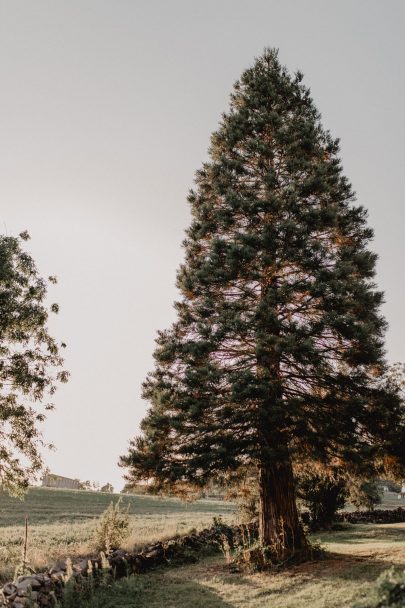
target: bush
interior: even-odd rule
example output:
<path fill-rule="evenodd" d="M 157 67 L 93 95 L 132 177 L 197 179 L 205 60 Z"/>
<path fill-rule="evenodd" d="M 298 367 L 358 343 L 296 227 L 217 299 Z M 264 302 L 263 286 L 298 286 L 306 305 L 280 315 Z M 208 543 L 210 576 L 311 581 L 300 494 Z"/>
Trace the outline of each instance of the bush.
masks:
<path fill-rule="evenodd" d="M 368 510 L 374 510 L 375 506 L 382 503 L 382 492 L 376 480 L 356 481 L 356 480 L 349 485 L 349 501 L 358 509 L 364 508 Z"/>
<path fill-rule="evenodd" d="M 122 511 L 120 507 L 121 498 L 114 505 L 113 501 L 100 517 L 99 522 L 96 528 L 94 536 L 94 542 L 96 550 L 105 552 L 107 555 L 115 549 L 119 548 L 123 540 L 128 537 L 130 533 L 129 526 L 129 518 L 128 511 Z"/>
<path fill-rule="evenodd" d="M 329 529 L 332 525 L 338 510 L 343 508 L 348 494 L 346 479 L 337 472 L 330 473 L 316 472 L 303 469 L 298 478 L 298 497 L 302 500 L 310 515 L 309 520 L 309 525 L 312 530 Z"/>
<path fill-rule="evenodd" d="M 356 477 L 350 477 L 346 471 L 337 468 L 328 470 L 314 469 L 307 467 L 301 467 L 297 472 L 298 490 L 298 496 L 309 511 L 309 515 L 306 519 L 312 530 L 327 529 L 331 528 L 333 523 L 338 517 L 337 513 L 345 506 L 347 500 L 358 509 L 362 508 L 372 511 L 382 500 L 381 490 L 376 480 Z"/>
<path fill-rule="evenodd" d="M 378 586 L 378 602 L 375 608 L 403 608 L 405 605 L 405 571 L 393 568 L 392 567 L 380 576 L 377 582 Z"/>

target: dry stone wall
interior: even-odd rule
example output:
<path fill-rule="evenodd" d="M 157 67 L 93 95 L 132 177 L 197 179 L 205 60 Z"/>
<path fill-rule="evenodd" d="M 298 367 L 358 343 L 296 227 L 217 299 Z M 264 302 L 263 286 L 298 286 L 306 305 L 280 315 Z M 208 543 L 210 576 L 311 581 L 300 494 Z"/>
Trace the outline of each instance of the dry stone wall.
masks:
<path fill-rule="evenodd" d="M 339 513 L 336 517 L 336 521 L 356 524 L 361 523 L 390 524 L 388 523 L 400 523 L 405 522 L 405 510 L 402 506 L 396 509 L 376 509 L 372 511 L 363 511 L 345 512 Z"/>

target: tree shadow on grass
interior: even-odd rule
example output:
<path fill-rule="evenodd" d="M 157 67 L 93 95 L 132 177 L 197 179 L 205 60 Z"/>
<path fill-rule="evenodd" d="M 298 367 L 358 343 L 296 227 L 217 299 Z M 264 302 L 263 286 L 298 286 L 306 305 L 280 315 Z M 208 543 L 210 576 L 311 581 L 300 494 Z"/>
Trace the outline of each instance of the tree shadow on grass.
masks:
<path fill-rule="evenodd" d="M 166 570 L 135 578 L 133 593 L 128 595 L 135 604 L 124 602 L 114 604 L 114 608 L 177 608 L 233 608 L 244 605 L 251 606 L 264 606 L 271 602 L 284 606 L 283 600 L 278 599 L 280 595 L 290 600 L 290 604 L 297 598 L 299 606 L 303 606 L 303 594 L 310 597 L 311 593 L 327 598 L 348 588 L 350 593 L 357 589 L 363 589 L 366 593 L 374 589 L 376 580 L 382 572 L 390 567 L 392 562 L 378 557 L 328 553 L 323 560 L 305 563 L 283 570 L 263 572 L 253 576 L 248 572 L 233 573 L 217 562 L 200 563 L 188 569 L 182 568 L 172 573 Z M 397 563 L 397 567 L 405 567 L 405 563 Z M 330 605 L 338 606 L 336 602 Z"/>
<path fill-rule="evenodd" d="M 69 608 L 74 605 L 88 608 L 234 608 L 234 605 L 225 601 L 212 589 L 192 579 L 180 578 L 161 573 L 153 573 L 149 575 L 137 575 L 118 581 L 107 588 L 97 589 L 94 595 L 88 603 L 68 603 Z"/>
<path fill-rule="evenodd" d="M 303 575 L 307 578 L 322 579 L 336 579 L 363 583 L 375 581 L 382 572 L 388 569 L 393 565 L 399 568 L 405 568 L 405 553 L 402 560 L 398 562 L 394 562 L 391 560 L 385 560 L 378 557 L 364 556 L 359 556 L 335 553 L 327 553 L 324 560 L 303 564 L 293 569 L 290 574 L 294 576 L 299 575 Z"/>
<path fill-rule="evenodd" d="M 166 575 L 159 585 L 146 585 L 143 589 L 137 596 L 136 608 L 234 608 L 234 605 L 225 601 L 214 591 L 210 588 L 193 580 L 186 580 L 173 577 Z"/>
<path fill-rule="evenodd" d="M 358 524 L 354 525 L 348 524 L 341 530 L 321 533 L 312 535 L 314 538 L 319 539 L 321 543 L 348 544 L 363 544 L 371 542 L 405 543 L 405 526 L 400 524 L 384 524 L 380 525 L 364 524 Z"/>

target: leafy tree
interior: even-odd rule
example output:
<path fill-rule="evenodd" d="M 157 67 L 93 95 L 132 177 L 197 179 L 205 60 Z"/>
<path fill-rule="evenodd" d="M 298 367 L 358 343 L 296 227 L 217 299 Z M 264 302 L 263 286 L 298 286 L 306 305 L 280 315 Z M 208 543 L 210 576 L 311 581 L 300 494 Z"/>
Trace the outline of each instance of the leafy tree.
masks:
<path fill-rule="evenodd" d="M 385 410 L 387 417 L 385 421 L 380 421 L 384 430 L 384 446 L 385 450 L 381 462 L 377 463 L 377 471 L 380 475 L 385 473 L 390 478 L 400 482 L 404 479 L 405 447 L 405 364 L 398 362 L 387 367 L 383 375 L 379 378 L 378 383 L 380 389 L 379 394 L 376 398 L 381 400 L 380 405 L 382 417 Z M 370 478 L 375 476 L 369 474 L 366 477 Z"/>
<path fill-rule="evenodd" d="M 330 467 L 332 468 L 303 466 L 298 468 L 297 481 L 297 494 L 309 512 L 309 524 L 312 530 L 330 529 L 333 524 L 337 512 L 344 507 L 347 502 L 351 503 L 357 508 L 364 508 L 371 511 L 381 500 L 381 494 L 376 481 L 351 476 L 343 467 Z"/>
<path fill-rule="evenodd" d="M 18 237 L 0 236 L 0 487 L 10 493 L 17 494 L 24 490 L 42 466 L 41 448 L 44 444 L 38 424 L 44 420 L 46 411 L 53 409 L 53 404 L 44 400 L 55 392 L 57 381 L 66 382 L 69 373 L 61 369 L 63 363 L 57 343 L 48 333 L 47 326 L 49 312 L 58 313 L 58 304 L 52 304 L 49 310 L 45 303 L 48 283 L 39 276 L 33 258 L 22 249 L 22 243 L 30 236 L 25 232 Z M 56 282 L 55 277 L 48 277 L 51 284 Z"/>
<path fill-rule="evenodd" d="M 340 459 L 354 466 L 382 450 L 385 429 L 398 421 L 399 413 L 395 394 L 391 399 L 377 381 L 384 368 L 383 349 L 384 320 L 379 311 L 383 297 L 374 284 L 376 255 L 367 248 L 373 234 L 366 222 L 367 211 L 355 204 L 355 196 L 341 169 L 338 143 L 321 125 L 319 114 L 299 73 L 292 77 L 280 64 L 275 50 L 266 51 L 234 86 L 229 108 L 211 139 L 210 158 L 196 174 L 196 187 L 188 197 L 193 218 L 184 242 L 185 260 L 178 273 L 177 284 L 182 296 L 176 304 L 177 320 L 169 330 L 158 333 L 154 370 L 144 384 L 144 396 L 152 405 L 141 426 L 143 434 L 132 441 L 127 455 L 121 458 L 121 465 L 129 468 L 129 479 L 153 479 L 155 486 L 164 492 L 186 482 L 199 485 L 245 466 L 254 466 L 258 470 L 260 495 L 259 526 L 261 544 L 272 547 L 273 557 L 283 560 L 308 549 L 298 516 L 293 465 L 296 460 L 327 462 Z"/>
<path fill-rule="evenodd" d="M 101 492 L 113 493 L 114 492 L 114 488 L 111 483 L 107 483 L 101 487 Z"/>
<path fill-rule="evenodd" d="M 382 491 L 376 480 L 360 480 L 354 483 L 348 484 L 349 494 L 349 500 L 355 507 L 359 509 L 363 508 L 367 510 L 374 510 L 374 508 L 382 502 Z"/>
<path fill-rule="evenodd" d="M 341 471 L 331 469 L 329 472 L 321 468 L 314 470 L 303 467 L 298 478 L 298 485 L 297 494 L 302 500 L 309 513 L 310 519 L 309 523 L 312 530 L 329 529 L 338 510 L 343 508 L 348 497 L 349 493 L 347 485 L 347 480 Z"/>

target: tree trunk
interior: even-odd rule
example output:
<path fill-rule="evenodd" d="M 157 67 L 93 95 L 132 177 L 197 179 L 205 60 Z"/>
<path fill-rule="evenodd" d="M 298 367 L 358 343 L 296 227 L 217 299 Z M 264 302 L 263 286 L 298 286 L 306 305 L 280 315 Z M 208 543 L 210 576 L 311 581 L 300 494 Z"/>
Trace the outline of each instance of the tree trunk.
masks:
<path fill-rule="evenodd" d="M 270 548 L 271 555 L 278 561 L 283 561 L 290 558 L 299 553 L 304 553 L 308 546 L 298 514 L 296 503 L 295 488 L 291 463 L 288 459 L 277 464 L 264 461 L 261 466 L 259 479 L 260 489 L 259 532 L 259 539 L 262 546 Z"/>

